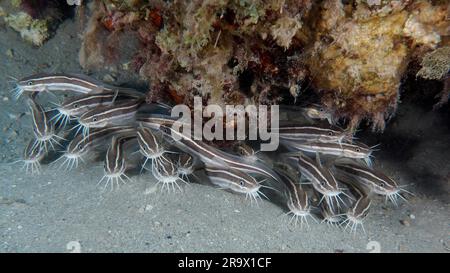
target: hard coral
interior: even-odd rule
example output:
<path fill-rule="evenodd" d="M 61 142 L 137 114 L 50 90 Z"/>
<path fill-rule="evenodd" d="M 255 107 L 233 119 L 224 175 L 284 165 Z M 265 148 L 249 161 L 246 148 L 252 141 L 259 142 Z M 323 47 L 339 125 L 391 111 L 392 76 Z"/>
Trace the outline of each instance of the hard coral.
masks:
<path fill-rule="evenodd" d="M 435 25 L 427 22 L 436 20 L 424 20 L 422 13 L 437 14 L 437 21 L 442 21 L 442 7 L 437 8 L 426 2 L 414 3 L 419 7 L 408 7 L 408 1 L 392 1 L 385 4 L 381 1 L 376 1 L 377 5 L 375 10 L 360 0 L 351 7 L 343 5 L 339 0 L 331 0 L 323 2 L 321 19 L 318 23 L 318 29 L 311 57 L 308 61 L 313 77 L 315 87 L 323 90 L 322 102 L 331 108 L 336 110 L 336 114 L 341 117 L 351 118 L 352 127 L 356 126 L 362 118 L 368 118 L 374 122 L 374 128 L 384 130 L 384 121 L 395 111 L 397 102 L 399 96 L 398 91 L 401 80 L 414 49 L 410 43 L 419 44 L 433 49 L 440 41 L 440 36 L 436 30 Z M 324 35 L 329 39 L 323 40 Z"/>
<path fill-rule="evenodd" d="M 355 128 L 363 118 L 373 122 L 374 129 L 383 129 L 385 122 L 395 111 L 397 105 L 401 80 L 411 59 L 420 57 L 427 52 L 448 43 L 449 21 L 445 19 L 449 11 L 448 4 L 439 1 L 327 0 L 321 1 L 299 0 L 273 0 L 261 1 L 241 0 L 147 1 L 97 1 L 85 35 L 80 57 L 81 64 L 88 69 L 103 65 L 132 64 L 124 67 L 133 69 L 153 86 L 148 99 L 167 97 L 190 104 L 194 95 L 202 95 L 205 103 L 227 104 L 232 103 L 292 103 L 308 89 L 313 90 L 324 104 L 334 113 L 336 119 L 342 118 L 350 120 L 350 126 Z M 127 42 L 137 39 L 139 43 L 126 48 L 120 45 L 125 38 Z"/>
<path fill-rule="evenodd" d="M 3 15 L 5 21 L 11 28 L 20 33 L 21 37 L 26 41 L 36 46 L 40 46 L 49 38 L 56 27 L 70 12 L 67 5 L 59 1 L 49 0 L 16 0 L 10 2 L 9 6 L 5 0 L 2 4 L 5 3 L 5 8 L 8 12 Z"/>

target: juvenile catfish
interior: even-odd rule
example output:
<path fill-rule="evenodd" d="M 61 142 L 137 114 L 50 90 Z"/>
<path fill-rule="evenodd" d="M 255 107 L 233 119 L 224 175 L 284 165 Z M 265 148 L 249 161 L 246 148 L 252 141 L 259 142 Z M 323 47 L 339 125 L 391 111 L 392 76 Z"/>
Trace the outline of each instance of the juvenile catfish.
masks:
<path fill-rule="evenodd" d="M 41 105 L 36 102 L 34 98 L 29 98 L 28 103 L 30 107 L 33 124 L 33 131 L 36 139 L 34 145 L 36 146 L 43 147 L 46 152 L 50 146 L 55 149 L 54 144 L 61 146 L 59 141 L 64 139 L 56 134 L 55 128 L 53 124 L 48 120 L 47 114 L 45 110 Z"/>
<path fill-rule="evenodd" d="M 109 148 L 107 149 L 104 166 L 104 175 L 101 179 L 98 184 L 99 184 L 106 180 L 104 188 L 111 184 L 111 190 L 115 185 L 119 186 L 121 181 L 125 185 L 127 180 L 129 181 L 131 180 L 125 173 L 127 166 L 125 158 L 124 145 L 125 147 L 126 142 L 136 138 L 135 134 L 131 132 L 131 134 L 119 136 L 113 136 Z"/>
<path fill-rule="evenodd" d="M 66 92 L 78 94 L 90 94 L 106 92 L 136 92 L 135 90 L 127 88 L 111 86 L 85 75 L 78 74 L 58 73 L 38 73 L 18 80 L 14 89 L 14 95 L 17 99 L 24 93 L 34 93 L 38 94 L 44 92 Z"/>
<path fill-rule="evenodd" d="M 69 97 L 62 102 L 57 108 L 58 112 L 51 120 L 55 120 L 55 123 L 60 122 L 65 125 L 73 118 L 79 118 L 80 116 L 88 111 L 98 107 L 106 106 L 110 106 L 114 103 L 120 103 L 120 100 L 125 98 L 132 99 L 138 99 L 143 97 L 143 94 L 139 92 L 135 92 L 131 94 L 127 93 L 125 94 L 121 93 L 109 92 L 104 93 L 86 94 L 81 95 Z"/>
<path fill-rule="evenodd" d="M 116 104 L 107 106 L 101 106 L 91 110 L 87 112 L 80 116 L 78 120 L 79 124 L 79 128 L 78 130 L 82 129 L 85 136 L 89 134 L 89 130 L 92 128 L 103 128 L 107 126 L 119 125 L 123 125 L 125 122 L 129 122 L 135 119 L 136 114 L 140 105 L 145 102 L 145 99 L 140 99 L 136 100 L 130 100 Z"/>

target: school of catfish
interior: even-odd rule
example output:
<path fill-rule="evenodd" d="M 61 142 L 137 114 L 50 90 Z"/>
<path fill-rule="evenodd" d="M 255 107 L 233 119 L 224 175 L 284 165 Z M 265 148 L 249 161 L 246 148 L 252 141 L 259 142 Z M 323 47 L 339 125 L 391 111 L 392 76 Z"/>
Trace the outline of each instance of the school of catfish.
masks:
<path fill-rule="evenodd" d="M 22 99 L 30 108 L 34 137 L 24 150 L 22 161 L 26 172 L 37 175 L 42 169 L 41 163 L 45 157 L 53 157 L 50 164 L 68 171 L 100 155 L 104 160 L 104 174 L 99 179 L 98 184 L 105 189 L 113 189 L 132 180 L 133 170 L 138 170 L 137 176 L 147 171 L 153 175 L 161 189 L 167 191 L 182 191 L 185 184 L 205 182 L 218 188 L 242 195 L 253 204 L 264 198 L 268 200 L 275 198 L 283 200 L 290 224 L 310 228 L 308 219 L 357 232 L 359 227 L 365 232 L 363 223 L 376 196 L 384 196 L 385 200 L 397 205 L 400 200 L 407 201 L 405 194 L 413 194 L 372 165 L 374 148 L 354 140 L 352 134 L 334 125 L 332 117 L 320 104 L 310 104 L 298 109 L 307 122 L 281 121 L 277 130 L 280 142 L 279 152 L 266 153 L 255 149 L 253 142 L 240 141 L 224 147 L 196 140 L 171 128 L 176 119 L 170 115 L 171 106 L 161 103 L 146 103 L 145 94 L 134 89 L 112 86 L 83 75 L 71 74 L 37 74 L 16 81 L 12 94 L 17 100 Z M 42 98 L 43 93 L 54 94 L 62 93 L 67 95 L 62 102 L 52 102 L 52 106 L 46 107 Z M 174 134 L 180 134 L 176 141 L 172 138 Z M 329 122 L 317 123 L 321 119 Z"/>

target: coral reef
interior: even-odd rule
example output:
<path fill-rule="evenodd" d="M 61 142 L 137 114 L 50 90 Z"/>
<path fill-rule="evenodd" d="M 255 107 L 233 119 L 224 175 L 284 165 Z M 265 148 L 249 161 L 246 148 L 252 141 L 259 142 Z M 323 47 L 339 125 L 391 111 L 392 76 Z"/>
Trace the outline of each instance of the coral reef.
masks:
<path fill-rule="evenodd" d="M 84 36 L 80 56 L 80 64 L 87 69 L 133 70 L 150 83 L 149 101 L 170 99 L 176 102 L 192 103 L 192 95 L 203 95 L 204 103 L 229 104 L 245 103 L 282 104 L 303 103 L 305 93 L 313 93 L 318 99 L 333 115 L 333 120 L 347 121 L 350 128 L 355 129 L 363 118 L 372 123 L 374 130 L 383 130 L 387 119 L 394 114 L 399 100 L 399 87 L 411 61 L 420 61 L 426 53 L 449 45 L 450 23 L 448 16 L 450 8 L 446 1 L 371 1 L 355 0 L 351 1 L 331 0 L 318 1 L 300 0 L 270 0 L 266 1 L 232 0 L 211 1 L 207 0 L 183 1 L 97 1 L 89 3 L 91 12 Z"/>
<path fill-rule="evenodd" d="M 446 6 L 434 6 L 430 3 L 425 1 L 417 1 L 411 4 L 407 1 L 371 1 L 372 6 L 361 1 L 357 1 L 356 6 L 345 6 L 339 1 L 326 1 L 322 6 L 322 18 L 330 18 L 319 22 L 312 56 L 309 60 L 315 87 L 323 90 L 322 100 L 325 105 L 336 110 L 338 115 L 350 118 L 352 127 L 356 127 L 361 118 L 368 117 L 373 121 L 374 129 L 383 129 L 385 121 L 395 111 L 399 96 L 398 92 L 401 79 L 412 56 L 419 50 L 434 49 L 440 42 L 441 25 L 445 24 Z M 448 36 L 448 20 L 446 24 Z"/>
<path fill-rule="evenodd" d="M 444 87 L 442 92 L 440 95 L 440 100 L 436 103 L 434 108 L 436 109 L 447 103 L 450 98 L 450 47 L 446 46 L 446 47 L 439 48 L 431 52 L 426 54 L 423 59 L 421 64 L 422 68 L 418 71 L 417 76 L 425 79 L 440 80 L 444 80 Z"/>
<path fill-rule="evenodd" d="M 1 16 L 3 17 L 6 24 L 19 33 L 24 40 L 36 46 L 41 46 L 51 35 L 55 28 L 67 14 L 64 4 L 59 1 L 43 0 L 13 0 L 11 1 L 4 1 L 1 3 L 3 7 Z"/>

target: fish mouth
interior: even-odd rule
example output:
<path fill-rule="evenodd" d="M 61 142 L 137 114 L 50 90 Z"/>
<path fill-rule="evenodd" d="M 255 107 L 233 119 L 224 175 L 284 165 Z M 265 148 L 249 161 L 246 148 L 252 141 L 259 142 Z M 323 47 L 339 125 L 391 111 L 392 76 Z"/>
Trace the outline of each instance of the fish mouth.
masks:
<path fill-rule="evenodd" d="M 89 129 L 92 128 L 91 124 L 85 122 L 79 119 L 78 120 L 78 125 L 74 126 L 71 130 L 77 130 L 75 131 L 75 135 L 76 135 L 81 131 L 83 135 L 85 137 L 89 135 Z"/>
<path fill-rule="evenodd" d="M 337 224 L 337 223 L 341 222 L 342 218 L 340 216 L 332 215 L 328 215 L 324 216 L 323 222 L 333 223 Z"/>
<path fill-rule="evenodd" d="M 81 155 L 76 153 L 65 153 L 63 156 L 69 159 L 77 159 L 81 157 Z"/>
<path fill-rule="evenodd" d="M 45 135 L 41 135 L 39 138 L 40 141 L 44 141 L 46 142 L 52 140 L 54 136 L 54 134 L 43 134 Z"/>
<path fill-rule="evenodd" d="M 339 195 L 342 194 L 342 191 L 330 190 L 332 191 L 328 191 L 327 190 L 326 195 L 330 197 L 334 197 Z"/>
<path fill-rule="evenodd" d="M 177 173 L 174 174 L 170 173 L 162 173 L 159 171 L 155 169 L 153 172 L 155 178 L 163 183 L 175 183 L 178 181 L 179 177 Z"/>
<path fill-rule="evenodd" d="M 150 153 L 143 151 L 141 150 L 143 149 L 140 149 L 141 153 L 147 158 L 151 160 L 154 159 L 160 158 L 162 155 L 163 157 L 164 151 L 162 151 L 154 153 Z"/>
<path fill-rule="evenodd" d="M 242 191 L 243 193 L 254 194 L 258 193 L 261 187 L 261 185 L 257 184 L 259 185 L 256 185 L 253 187 L 247 190 L 243 189 Z"/>
<path fill-rule="evenodd" d="M 363 222 L 362 218 L 354 216 L 353 214 L 349 213 L 346 215 L 348 220 L 353 223 L 356 224 L 362 224 Z"/>
<path fill-rule="evenodd" d="M 58 112 L 62 114 L 60 115 L 69 116 L 73 116 L 73 114 L 68 110 L 61 107 L 57 108 Z"/>
<path fill-rule="evenodd" d="M 296 209 L 291 209 L 291 212 L 295 215 L 302 217 L 305 217 L 310 215 L 310 211 L 309 209 L 305 209 L 295 208 Z"/>
<path fill-rule="evenodd" d="M 56 109 L 58 112 L 54 117 L 50 119 L 50 121 L 54 121 L 55 124 L 61 124 L 58 126 L 62 126 L 64 127 L 71 121 L 71 117 L 74 115 L 65 109 L 61 108 L 56 108 Z"/>
<path fill-rule="evenodd" d="M 27 158 L 29 159 L 24 159 L 23 162 L 25 164 L 34 164 L 39 162 L 39 158 Z"/>

